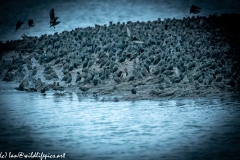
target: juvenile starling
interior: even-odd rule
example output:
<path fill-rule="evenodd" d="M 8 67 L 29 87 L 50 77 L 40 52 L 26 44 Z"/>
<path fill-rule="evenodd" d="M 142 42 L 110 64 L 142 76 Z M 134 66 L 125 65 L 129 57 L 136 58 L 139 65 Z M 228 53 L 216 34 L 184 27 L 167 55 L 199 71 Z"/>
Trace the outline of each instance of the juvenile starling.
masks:
<path fill-rule="evenodd" d="M 195 14 L 199 13 L 201 8 L 194 5 L 192 5 L 190 9 L 190 15 L 191 13 Z"/>
<path fill-rule="evenodd" d="M 31 19 L 29 19 L 28 22 L 29 28 L 34 26 L 33 20 Z"/>
<path fill-rule="evenodd" d="M 14 31 L 17 31 L 23 23 L 24 22 L 18 21 L 16 25 L 16 30 Z"/>

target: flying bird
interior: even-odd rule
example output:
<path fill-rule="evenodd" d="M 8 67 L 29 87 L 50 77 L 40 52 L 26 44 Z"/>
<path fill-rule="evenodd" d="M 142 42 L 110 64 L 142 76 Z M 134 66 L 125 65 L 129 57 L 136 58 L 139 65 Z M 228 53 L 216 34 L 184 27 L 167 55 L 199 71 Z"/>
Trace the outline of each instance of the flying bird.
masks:
<path fill-rule="evenodd" d="M 23 23 L 24 22 L 18 21 L 16 25 L 16 30 L 14 31 L 17 31 Z"/>
<path fill-rule="evenodd" d="M 49 15 L 50 17 L 50 27 L 53 26 L 55 28 L 56 25 L 60 23 L 60 21 L 55 21 L 59 18 L 57 17 L 55 17 L 54 9 L 53 7 L 50 11 Z"/>
<path fill-rule="evenodd" d="M 199 13 L 201 8 L 194 5 L 192 5 L 190 9 L 190 15 L 191 13 L 195 14 Z"/>
<path fill-rule="evenodd" d="M 28 22 L 29 28 L 34 26 L 33 20 L 31 19 L 29 19 Z"/>

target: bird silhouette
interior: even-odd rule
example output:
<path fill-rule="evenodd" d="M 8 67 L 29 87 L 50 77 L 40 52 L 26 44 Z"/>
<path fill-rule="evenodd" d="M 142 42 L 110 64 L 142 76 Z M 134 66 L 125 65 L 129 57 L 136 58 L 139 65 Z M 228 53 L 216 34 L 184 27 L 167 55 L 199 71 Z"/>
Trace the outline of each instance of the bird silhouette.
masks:
<path fill-rule="evenodd" d="M 24 22 L 18 21 L 16 25 L 16 30 L 14 31 L 17 31 Z"/>
<path fill-rule="evenodd" d="M 99 82 L 99 75 L 97 74 L 95 75 L 94 76 L 94 77 L 92 81 L 93 81 L 94 86 L 96 86 Z"/>
<path fill-rule="evenodd" d="M 190 9 L 190 15 L 191 13 L 195 14 L 199 13 L 201 8 L 194 5 L 192 5 Z"/>
<path fill-rule="evenodd" d="M 59 82 L 55 83 L 57 82 L 54 82 L 54 86 L 53 86 L 52 90 L 57 91 L 61 93 L 63 91 L 64 91 L 65 88 L 59 85 Z"/>
<path fill-rule="evenodd" d="M 50 26 L 51 28 L 53 25 L 54 29 L 56 25 L 60 23 L 60 21 L 57 21 L 58 17 L 55 17 L 54 9 L 53 7 L 50 11 L 49 15 L 50 17 Z"/>
<path fill-rule="evenodd" d="M 34 26 L 33 20 L 31 19 L 29 19 L 28 22 L 29 28 Z"/>
<path fill-rule="evenodd" d="M 76 83 L 80 81 L 82 79 L 82 75 L 78 72 L 77 73 L 76 82 L 75 80 Z"/>
<path fill-rule="evenodd" d="M 131 92 L 132 94 L 136 94 L 137 92 L 135 88 L 132 88 Z"/>

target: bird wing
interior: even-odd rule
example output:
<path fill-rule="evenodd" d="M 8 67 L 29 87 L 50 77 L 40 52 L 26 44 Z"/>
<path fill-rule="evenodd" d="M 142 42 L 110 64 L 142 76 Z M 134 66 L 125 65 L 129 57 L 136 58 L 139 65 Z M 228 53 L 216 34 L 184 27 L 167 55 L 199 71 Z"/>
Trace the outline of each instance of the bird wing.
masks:
<path fill-rule="evenodd" d="M 55 18 L 54 10 L 53 7 L 50 11 L 49 15 L 50 17 L 50 19 L 52 22 Z"/>
<path fill-rule="evenodd" d="M 59 18 L 57 17 L 56 17 L 52 20 L 55 21 Z"/>
<path fill-rule="evenodd" d="M 195 10 L 190 13 L 196 14 L 200 12 L 199 10 Z"/>
<path fill-rule="evenodd" d="M 53 21 L 50 25 L 51 28 L 53 26 L 55 29 L 55 26 L 59 24 L 61 22 L 59 21 Z"/>
<path fill-rule="evenodd" d="M 190 15 L 192 13 L 196 14 L 200 12 L 199 9 L 201 9 L 201 8 L 194 5 L 192 5 L 190 9 Z"/>
<path fill-rule="evenodd" d="M 201 9 L 201 8 L 194 5 L 191 6 L 195 9 Z"/>

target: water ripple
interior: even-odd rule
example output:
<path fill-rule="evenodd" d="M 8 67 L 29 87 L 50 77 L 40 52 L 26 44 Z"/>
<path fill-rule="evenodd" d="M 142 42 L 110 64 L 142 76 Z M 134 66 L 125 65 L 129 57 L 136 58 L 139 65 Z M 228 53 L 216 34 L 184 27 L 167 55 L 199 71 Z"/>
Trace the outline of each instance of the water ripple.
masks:
<path fill-rule="evenodd" d="M 73 93 L 62 96 L 57 96 L 53 93 L 49 92 L 44 96 L 38 93 L 17 92 L 12 90 L 12 84 L 5 85 L 0 90 L 0 131 L 0 135 L 1 151 L 9 151 L 14 152 L 23 151 L 28 152 L 35 151 L 59 154 L 65 152 L 68 159 L 194 159 L 217 158 L 228 159 L 232 157 L 235 159 L 239 158 L 237 153 L 240 151 L 240 118 L 239 113 L 240 101 L 235 99 L 228 100 L 216 99 L 192 99 L 174 100 L 142 101 L 102 102 L 89 98 L 85 98 Z"/>

